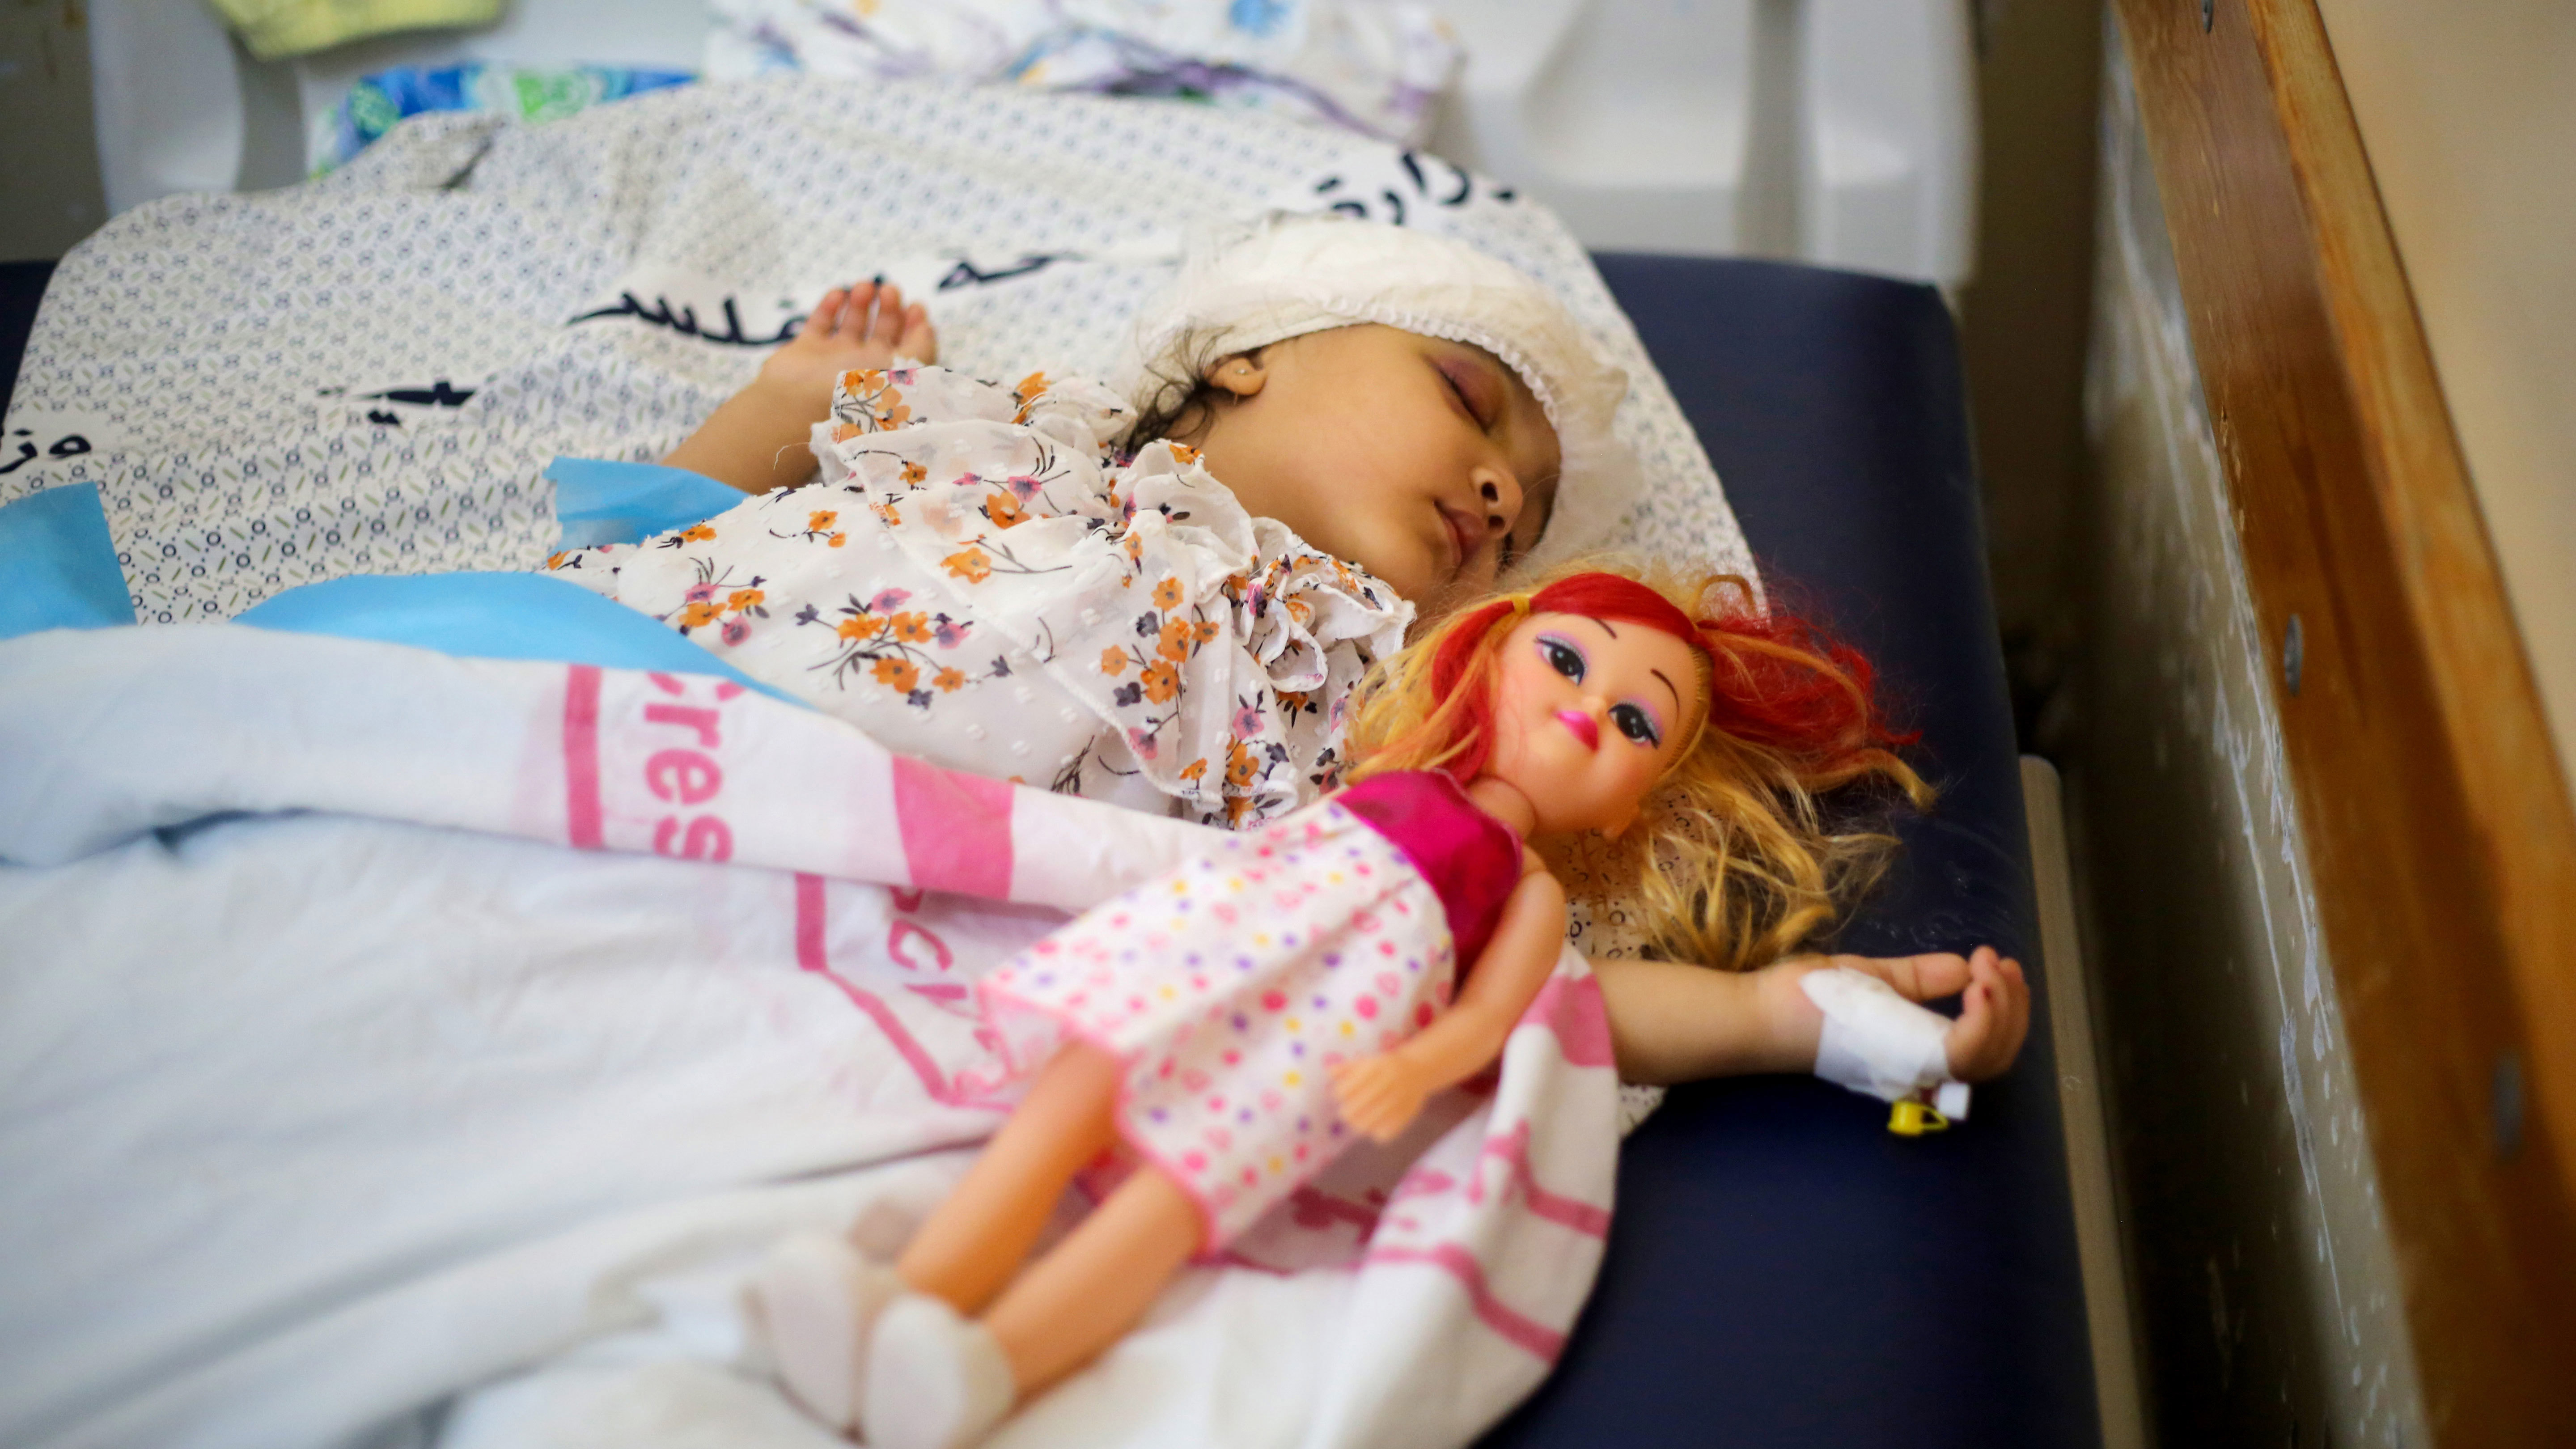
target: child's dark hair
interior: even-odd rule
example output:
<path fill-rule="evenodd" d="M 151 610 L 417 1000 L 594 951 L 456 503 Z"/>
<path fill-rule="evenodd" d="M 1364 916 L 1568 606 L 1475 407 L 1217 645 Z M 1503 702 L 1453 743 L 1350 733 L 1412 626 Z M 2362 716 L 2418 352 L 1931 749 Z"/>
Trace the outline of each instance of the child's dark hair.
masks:
<path fill-rule="evenodd" d="M 1221 332 L 1213 327 L 1187 331 L 1158 359 L 1145 368 L 1145 381 L 1133 401 L 1139 413 L 1127 436 L 1130 448 L 1166 437 L 1184 441 L 1203 429 L 1223 391 L 1210 380 L 1216 366 L 1227 354 L 1220 349 Z"/>

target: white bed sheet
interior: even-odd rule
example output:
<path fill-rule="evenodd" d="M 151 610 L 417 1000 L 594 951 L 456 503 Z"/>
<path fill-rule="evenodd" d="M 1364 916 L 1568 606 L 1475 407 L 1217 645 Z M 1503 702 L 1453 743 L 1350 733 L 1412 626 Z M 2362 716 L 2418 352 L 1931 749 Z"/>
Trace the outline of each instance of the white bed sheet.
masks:
<path fill-rule="evenodd" d="M 1010 1099 L 964 985 L 1063 918 L 1059 912 L 920 888 L 989 873 L 995 852 L 951 849 L 958 833 L 1001 847 L 1012 897 L 1099 896 L 1220 833 L 1029 790 L 995 816 L 991 782 L 903 796 L 902 768 L 846 725 L 710 678 L 452 658 L 393 645 L 210 627 L 39 634 L 0 644 L 0 1353 L 0 1442 L 26 1446 L 308 1446 L 436 1440 L 455 1449 L 829 1445 L 767 1382 L 736 1305 L 745 1269 L 784 1231 L 853 1228 L 875 1250 L 897 1249 Z M 1616 1083 L 1598 990 L 1572 950 L 1511 1037 L 1491 1091 L 1446 1093 L 1394 1149 L 1359 1148 L 1163 1297 L 1144 1328 L 1009 1424 L 995 1446 L 1436 1446 L 1464 1442 L 1537 1384 L 1570 1330 L 1601 1256 L 1616 1163 Z M 689 805 L 729 821 L 733 863 L 666 859 L 672 742 L 711 751 Z"/>

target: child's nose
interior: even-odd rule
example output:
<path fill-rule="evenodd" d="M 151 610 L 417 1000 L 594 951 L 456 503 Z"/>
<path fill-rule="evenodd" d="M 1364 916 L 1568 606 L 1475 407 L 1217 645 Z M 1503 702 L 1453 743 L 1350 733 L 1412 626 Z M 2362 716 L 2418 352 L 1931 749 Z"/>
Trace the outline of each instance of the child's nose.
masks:
<path fill-rule="evenodd" d="M 1485 507 L 1487 531 L 1497 533 L 1507 531 L 1516 521 L 1524 502 L 1524 494 L 1516 478 L 1508 468 L 1491 465 L 1477 469 L 1476 479 L 1479 497 Z"/>

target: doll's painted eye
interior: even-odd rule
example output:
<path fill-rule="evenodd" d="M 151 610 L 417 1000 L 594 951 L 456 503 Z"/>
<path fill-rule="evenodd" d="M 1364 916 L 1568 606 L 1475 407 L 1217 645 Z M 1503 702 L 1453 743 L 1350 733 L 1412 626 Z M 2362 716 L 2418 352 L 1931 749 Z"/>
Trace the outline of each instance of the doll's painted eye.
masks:
<path fill-rule="evenodd" d="M 1587 662 L 1581 651 L 1568 641 L 1552 636 L 1542 636 L 1538 641 L 1539 651 L 1550 667 L 1569 680 L 1579 684 L 1587 673 Z"/>
<path fill-rule="evenodd" d="M 1612 707 L 1609 713 L 1610 720 L 1624 737 L 1651 748 L 1658 746 L 1662 739 L 1662 732 L 1650 713 L 1636 704 L 1623 703 Z"/>

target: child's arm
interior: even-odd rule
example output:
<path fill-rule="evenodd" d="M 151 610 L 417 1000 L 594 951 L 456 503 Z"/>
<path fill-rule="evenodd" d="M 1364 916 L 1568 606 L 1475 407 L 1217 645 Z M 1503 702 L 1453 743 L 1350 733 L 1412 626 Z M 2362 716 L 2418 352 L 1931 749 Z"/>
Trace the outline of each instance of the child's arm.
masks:
<path fill-rule="evenodd" d="M 808 445 L 811 426 L 830 414 L 836 380 L 847 370 L 885 368 L 897 355 L 935 363 L 937 338 L 921 305 L 905 306 L 899 287 L 862 283 L 827 294 L 796 335 L 766 359 L 753 382 L 719 407 L 688 439 L 662 460 L 666 466 L 687 469 L 755 494 L 800 484 L 813 476 L 817 465 Z"/>
<path fill-rule="evenodd" d="M 1390 1140 L 1410 1124 L 1428 1095 L 1472 1075 L 1497 1058 L 1508 1036 L 1553 969 L 1563 948 L 1566 922 L 1564 892 L 1556 878 L 1525 852 L 1525 874 L 1507 901 L 1492 937 L 1466 977 L 1465 987 L 1446 1011 L 1409 1040 L 1385 1053 L 1345 1062 L 1331 1070 L 1342 1117 L 1355 1129 L 1380 1141 Z"/>
<path fill-rule="evenodd" d="M 1797 957 L 1740 975 L 1677 962 L 1597 959 L 1592 963 L 1604 995 L 1620 1077 L 1636 1083 L 1669 1084 L 1717 1076 L 1810 1071 L 1815 1065 L 1823 1016 L 1797 984 L 1810 971 L 1846 966 L 1880 977 L 1909 999 L 1922 1001 L 1963 994 L 1962 1013 L 1945 1038 L 1951 1074 L 1966 1082 L 1989 1080 L 2009 1068 L 2028 1030 L 2029 990 L 2018 963 L 1981 946 L 1971 957 L 1943 953 L 1901 958 Z"/>

